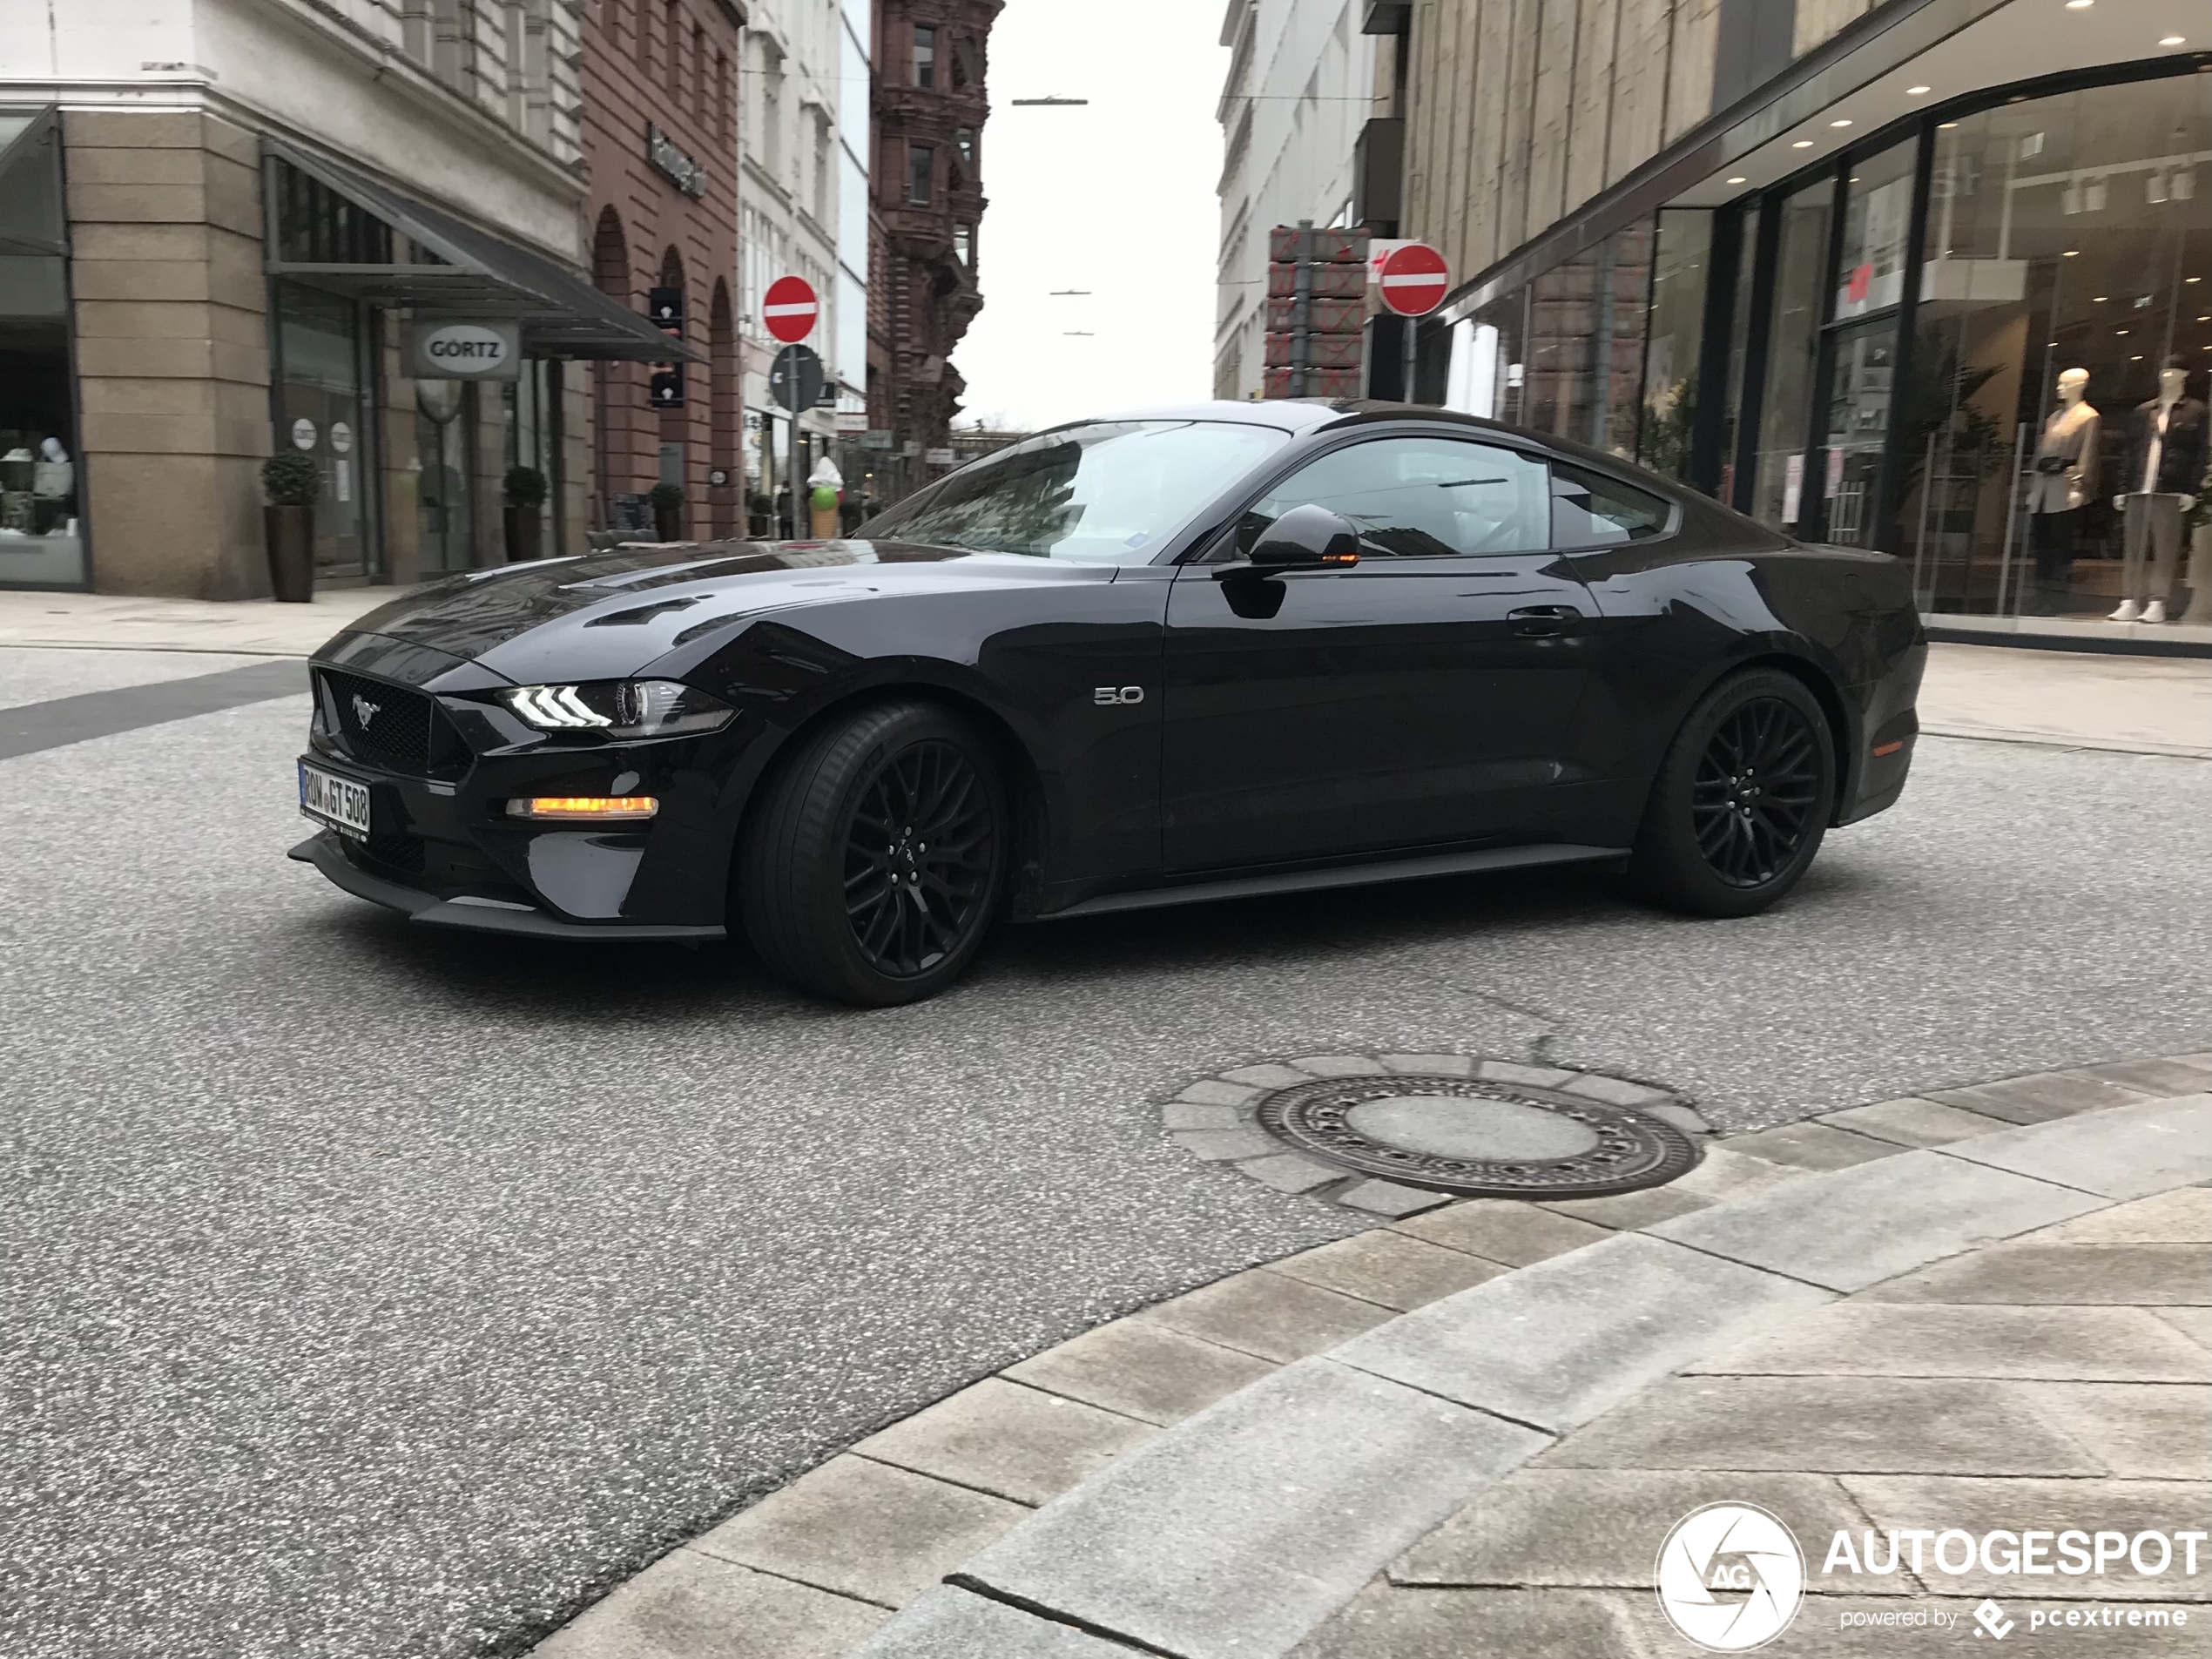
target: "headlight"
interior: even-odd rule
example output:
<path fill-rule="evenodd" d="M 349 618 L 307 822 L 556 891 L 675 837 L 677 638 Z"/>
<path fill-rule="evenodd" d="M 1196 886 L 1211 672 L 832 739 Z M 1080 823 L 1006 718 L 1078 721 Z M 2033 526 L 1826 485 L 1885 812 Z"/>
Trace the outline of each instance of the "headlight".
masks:
<path fill-rule="evenodd" d="M 735 718 L 737 711 L 709 692 L 671 681 L 647 680 L 524 686 L 499 693 L 502 702 L 526 724 L 539 731 L 593 731 L 615 739 L 659 738 L 719 730 Z"/>

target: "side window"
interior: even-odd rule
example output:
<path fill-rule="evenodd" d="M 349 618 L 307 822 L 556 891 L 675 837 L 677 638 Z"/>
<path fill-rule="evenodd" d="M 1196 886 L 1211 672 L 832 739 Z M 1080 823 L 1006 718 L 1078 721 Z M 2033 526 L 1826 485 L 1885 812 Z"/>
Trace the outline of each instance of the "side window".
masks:
<path fill-rule="evenodd" d="M 1541 550 L 1548 545 L 1547 467 L 1513 450 L 1445 438 L 1401 437 L 1359 443 L 1322 456 L 1276 485 L 1245 513 L 1237 529 L 1239 550 L 1248 553 L 1262 530 L 1291 508 L 1316 503 L 1337 513 L 1355 526 L 1366 556 L 1430 557 Z"/>
<path fill-rule="evenodd" d="M 1551 547 L 1564 550 L 1595 548 L 1653 537 L 1664 532 L 1671 510 L 1664 501 L 1631 487 L 1562 463 L 1552 467 Z"/>

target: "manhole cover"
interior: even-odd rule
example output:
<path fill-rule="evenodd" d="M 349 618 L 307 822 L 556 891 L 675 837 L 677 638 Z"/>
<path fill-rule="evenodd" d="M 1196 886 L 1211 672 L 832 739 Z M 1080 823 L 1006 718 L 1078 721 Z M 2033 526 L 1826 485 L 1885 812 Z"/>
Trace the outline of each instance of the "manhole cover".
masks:
<path fill-rule="evenodd" d="M 1693 1109 L 1664 1089 L 1592 1071 L 1456 1055 L 1335 1055 L 1247 1065 L 1194 1082 L 1162 1109 L 1170 1134 L 1200 1158 L 1228 1162 L 1263 1184 L 1372 1211 L 1399 1216 L 1446 1201 L 1444 1195 L 1548 1199 L 1599 1197 L 1665 1184 L 1696 1166 L 1706 1124 Z"/>
<path fill-rule="evenodd" d="M 1259 1102 L 1254 1116 L 1259 1127 L 1297 1150 L 1331 1163 L 1428 1190 L 1478 1196 L 1596 1197 L 1663 1184 L 1694 1166 L 1698 1154 L 1686 1136 L 1668 1123 L 1631 1110 L 1547 1090 L 1440 1076 L 1326 1079 L 1280 1089 Z"/>

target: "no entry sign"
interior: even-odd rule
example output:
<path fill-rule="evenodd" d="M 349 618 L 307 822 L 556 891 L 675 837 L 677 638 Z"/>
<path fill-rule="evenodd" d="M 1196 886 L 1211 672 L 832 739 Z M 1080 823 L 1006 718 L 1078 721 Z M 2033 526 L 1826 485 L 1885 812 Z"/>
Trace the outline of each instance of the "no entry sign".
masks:
<path fill-rule="evenodd" d="M 819 313 L 817 293 L 808 283 L 795 275 L 779 278 L 768 287 L 763 299 L 763 321 L 769 334 L 779 341 L 794 343 L 803 340 L 813 330 Z"/>
<path fill-rule="evenodd" d="M 1433 310 L 1441 302 L 1449 287 L 1448 267 L 1441 253 L 1424 244 L 1411 241 L 1390 253 L 1382 262 L 1379 276 L 1380 296 L 1384 306 L 1396 314 L 1419 317 Z"/>

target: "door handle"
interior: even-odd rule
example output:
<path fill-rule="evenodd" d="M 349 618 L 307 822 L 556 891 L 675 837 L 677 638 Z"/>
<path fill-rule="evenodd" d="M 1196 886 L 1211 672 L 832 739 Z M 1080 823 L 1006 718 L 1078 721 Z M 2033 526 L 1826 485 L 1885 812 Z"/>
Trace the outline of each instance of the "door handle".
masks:
<path fill-rule="evenodd" d="M 1568 632 L 1582 619 L 1581 611 L 1573 605 L 1541 605 L 1516 609 L 1507 613 L 1507 619 L 1516 635 L 1534 637 L 1555 637 Z"/>

